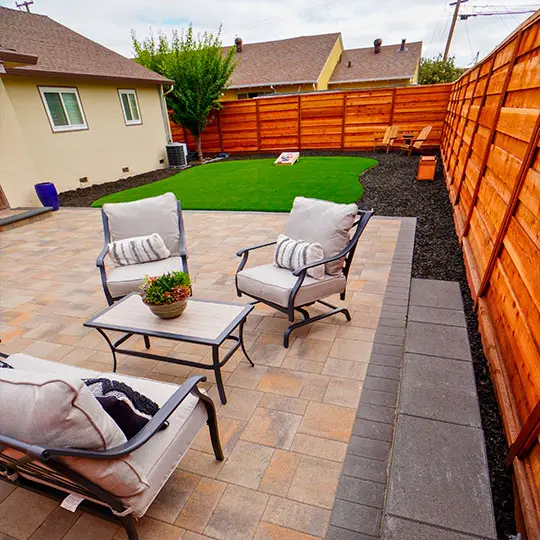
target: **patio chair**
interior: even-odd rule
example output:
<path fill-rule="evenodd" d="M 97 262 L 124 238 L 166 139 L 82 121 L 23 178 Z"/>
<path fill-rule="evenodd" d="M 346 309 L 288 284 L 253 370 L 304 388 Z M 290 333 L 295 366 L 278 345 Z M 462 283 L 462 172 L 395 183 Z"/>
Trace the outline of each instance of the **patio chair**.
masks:
<path fill-rule="evenodd" d="M 399 130 L 399 126 L 395 125 L 387 127 L 382 137 L 375 137 L 373 151 L 375 151 L 380 148 L 384 148 L 387 154 L 393 146 L 394 142 L 398 135 Z"/>
<path fill-rule="evenodd" d="M 188 271 L 185 235 L 181 206 L 174 193 L 166 193 L 159 196 L 132 202 L 111 204 L 104 204 L 102 210 L 102 216 L 105 244 L 104 248 L 97 259 L 96 264 L 100 271 L 103 290 L 109 305 L 130 293 L 137 290 L 146 275 L 157 276 L 169 271 Z M 105 259 L 108 254 L 108 244 L 116 241 L 139 236 L 146 236 L 157 232 L 162 238 L 171 255 L 167 258 L 158 261 L 114 267 L 108 273 L 105 266 Z"/>
<path fill-rule="evenodd" d="M 359 210 L 355 204 L 345 205 L 300 197 L 296 197 L 285 230 L 285 235 L 294 239 L 312 243 L 317 242 L 322 245 L 324 258 L 301 267 L 293 271 L 271 264 L 266 264 L 245 269 L 250 251 L 274 245 L 277 241 L 265 243 L 237 251 L 237 256 L 242 257 L 235 276 L 236 287 L 238 296 L 246 295 L 254 299 L 253 304 L 261 302 L 288 315 L 291 324 L 284 332 L 284 347 L 288 348 L 290 335 L 293 330 L 342 312 L 348 321 L 352 320 L 349 311 L 343 307 L 337 307 L 323 299 L 339 293 L 341 301 L 345 299 L 347 279 L 358 241 L 374 211 Z M 325 264 L 324 278 L 317 280 L 307 275 L 307 270 Z M 312 316 L 305 308 L 317 303 L 330 309 L 322 313 Z M 303 315 L 303 320 L 295 323 L 295 311 Z"/>
<path fill-rule="evenodd" d="M 208 425 L 214 453 L 217 460 L 224 459 L 219 437 L 215 408 L 211 399 L 198 386 L 206 377 L 192 376 L 182 386 L 113 373 L 108 374 L 19 354 L 8 356 L 0 353 L 1 359 L 14 369 L 3 367 L 0 372 L 0 479 L 13 486 L 39 492 L 65 502 L 63 506 L 73 511 L 79 508 L 124 526 L 129 540 L 139 540 L 135 520 L 143 516 L 170 477 L 204 425 Z M 81 379 L 97 377 L 110 378 L 128 385 L 161 406 L 157 412 L 140 431 L 128 439 Z"/>
<path fill-rule="evenodd" d="M 418 136 L 411 141 L 402 143 L 399 150 L 403 153 L 407 153 L 410 157 L 415 150 L 420 153 L 422 145 L 428 137 L 432 129 L 432 125 L 428 125 L 422 129 Z"/>

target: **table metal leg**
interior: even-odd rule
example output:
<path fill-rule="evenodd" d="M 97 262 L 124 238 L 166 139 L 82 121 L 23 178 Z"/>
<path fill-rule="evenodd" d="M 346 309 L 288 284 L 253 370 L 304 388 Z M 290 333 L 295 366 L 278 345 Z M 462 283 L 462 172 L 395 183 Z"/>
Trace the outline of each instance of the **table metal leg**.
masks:
<path fill-rule="evenodd" d="M 144 335 L 144 341 L 146 349 L 149 349 L 150 347 L 150 340 L 148 336 L 146 335 Z"/>
<path fill-rule="evenodd" d="M 219 346 L 212 346 L 212 354 L 214 370 L 217 385 L 220 398 L 222 404 L 226 404 L 227 400 L 226 397 L 222 378 L 220 369 L 221 369 L 220 365 L 219 356 Z"/>
<path fill-rule="evenodd" d="M 117 362 L 115 346 L 107 335 L 101 328 L 96 328 L 99 333 L 103 336 L 109 346 L 110 349 L 112 353 L 113 361 L 113 372 L 116 372 L 117 368 Z"/>
<path fill-rule="evenodd" d="M 253 362 L 249 356 L 245 347 L 244 340 L 244 335 L 243 330 L 244 332 L 245 319 L 240 323 L 239 330 L 239 338 L 241 347 L 244 354 L 248 360 L 252 367 L 254 367 L 254 363 Z"/>

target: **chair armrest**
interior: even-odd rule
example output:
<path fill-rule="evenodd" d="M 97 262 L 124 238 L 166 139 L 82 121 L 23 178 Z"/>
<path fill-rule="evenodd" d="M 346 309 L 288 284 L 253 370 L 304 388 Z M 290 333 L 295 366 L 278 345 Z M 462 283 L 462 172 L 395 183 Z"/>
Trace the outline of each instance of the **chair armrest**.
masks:
<path fill-rule="evenodd" d="M 159 410 L 156 414 L 141 431 L 125 443 L 114 448 L 100 451 L 87 450 L 67 448 L 47 448 L 43 450 L 39 456 L 42 460 L 46 460 L 57 457 L 72 457 L 102 459 L 113 459 L 122 457 L 138 449 L 160 430 L 164 423 L 174 412 L 183 401 L 193 392 L 198 392 L 197 384 L 206 381 L 206 377 L 202 376 L 193 376 L 183 383 Z"/>
<path fill-rule="evenodd" d="M 105 257 L 108 253 L 109 249 L 108 245 L 105 245 L 102 251 L 98 257 L 96 261 L 96 266 L 101 268 L 104 267 L 104 259 Z"/>
<path fill-rule="evenodd" d="M 269 242 L 257 245 L 239 250 L 236 254 L 239 258 L 240 257 L 252 250 L 258 249 L 272 245 L 276 245 L 277 241 L 271 241 L 273 242 Z"/>

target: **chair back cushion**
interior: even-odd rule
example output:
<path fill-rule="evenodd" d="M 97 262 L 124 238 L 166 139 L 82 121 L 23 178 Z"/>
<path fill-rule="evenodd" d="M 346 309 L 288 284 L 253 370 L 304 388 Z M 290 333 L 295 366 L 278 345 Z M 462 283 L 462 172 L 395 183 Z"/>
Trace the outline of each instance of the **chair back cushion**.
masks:
<path fill-rule="evenodd" d="M 130 238 L 109 243 L 109 255 L 116 266 L 125 266 L 161 260 L 169 258 L 171 254 L 160 235 L 155 232 L 150 235 Z"/>
<path fill-rule="evenodd" d="M 178 203 L 176 197 L 173 193 L 166 193 L 159 196 L 126 203 L 108 203 L 103 205 L 103 211 L 107 218 L 112 242 L 140 236 L 146 236 L 158 232 L 172 256 L 180 256 L 180 238 L 178 208 Z"/>
<path fill-rule="evenodd" d="M 296 240 L 290 238 L 285 235 L 279 234 L 274 253 L 274 262 L 276 266 L 294 271 L 304 266 L 315 262 L 324 258 L 324 253 L 321 244 L 317 243 L 309 243 Z M 325 274 L 325 268 L 323 264 L 307 269 L 307 275 L 316 279 L 323 279 Z"/>
<path fill-rule="evenodd" d="M 311 243 L 321 243 L 325 258 L 332 257 L 345 248 L 349 240 L 349 233 L 359 209 L 356 204 L 341 204 L 315 199 L 300 197 L 296 197 L 285 229 L 285 234 L 289 237 Z M 326 273 L 332 275 L 338 275 L 343 265 L 343 259 L 326 264 Z"/>
<path fill-rule="evenodd" d="M 57 374 L 16 369 L 1 369 L 0 374 L 0 433 L 23 442 L 51 448 L 72 448 L 98 450 L 113 448 L 126 442 L 126 437 L 108 414 L 103 409 L 82 380 L 72 376 L 62 376 Z M 110 460 L 99 460 L 83 458 L 62 458 L 63 462 L 72 469 L 111 493 L 121 497 L 133 496 L 147 489 L 148 485 L 140 467 L 130 455 L 125 458 Z"/>

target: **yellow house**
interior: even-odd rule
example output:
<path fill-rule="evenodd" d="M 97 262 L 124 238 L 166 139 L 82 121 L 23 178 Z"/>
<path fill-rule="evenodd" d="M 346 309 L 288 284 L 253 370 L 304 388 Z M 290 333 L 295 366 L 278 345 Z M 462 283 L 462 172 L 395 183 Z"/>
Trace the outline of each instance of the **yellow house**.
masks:
<path fill-rule="evenodd" d="M 380 40 L 376 40 L 373 47 L 345 50 L 340 32 L 257 43 L 244 44 L 240 38 L 235 39 L 235 58 L 237 65 L 231 77 L 228 88 L 222 96 L 222 101 L 227 101 L 267 95 L 386 86 L 401 86 L 417 83 L 422 42 L 407 43 L 403 40 L 401 44 L 382 46 Z"/>
<path fill-rule="evenodd" d="M 163 85 L 169 85 L 171 81 L 72 31 L 48 17 L 0 7 L 0 187 L 11 208 L 39 205 L 33 186 L 39 182 L 53 182 L 59 192 L 97 183 L 101 183 L 163 167 L 165 162 L 165 145 L 170 139 L 170 131 L 163 93 Z"/>

